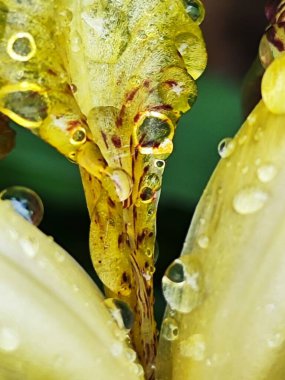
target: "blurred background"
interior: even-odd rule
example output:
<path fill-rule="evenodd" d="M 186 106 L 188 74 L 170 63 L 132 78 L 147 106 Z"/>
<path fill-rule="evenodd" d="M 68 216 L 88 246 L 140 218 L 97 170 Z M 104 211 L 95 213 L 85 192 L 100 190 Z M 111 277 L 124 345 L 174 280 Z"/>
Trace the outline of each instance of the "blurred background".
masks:
<path fill-rule="evenodd" d="M 218 160 L 217 145 L 222 138 L 233 136 L 242 123 L 241 94 L 242 80 L 256 56 L 260 38 L 266 25 L 263 0 L 252 0 L 248 3 L 237 0 L 204 0 L 206 11 L 206 18 L 202 25 L 209 56 L 208 68 L 203 76 L 198 82 L 199 96 L 192 110 L 182 118 L 176 133 L 174 152 L 167 162 L 158 215 L 158 240 L 160 254 L 155 275 L 157 316 L 159 321 L 163 312 L 164 302 L 160 290 L 161 278 L 166 268 L 180 253 L 187 230 L 197 202 Z M 40 195 L 45 206 L 44 219 L 40 227 L 45 233 L 54 237 L 89 273 L 95 279 L 94 271 L 89 257 L 88 242 L 89 221 L 79 175 L 78 168 L 24 129 L 16 128 L 17 134 L 16 149 L 5 159 L 0 162 L 0 190 L 15 184 L 30 187 Z"/>

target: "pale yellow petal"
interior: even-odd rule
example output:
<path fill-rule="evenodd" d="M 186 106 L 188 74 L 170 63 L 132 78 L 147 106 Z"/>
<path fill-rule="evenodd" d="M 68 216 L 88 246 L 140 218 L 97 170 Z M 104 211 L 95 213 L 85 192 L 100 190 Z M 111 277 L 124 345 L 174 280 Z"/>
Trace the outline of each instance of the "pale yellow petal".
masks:
<path fill-rule="evenodd" d="M 169 299 L 173 294 L 172 307 L 177 310 L 168 310 L 162 328 L 159 351 L 158 372 L 158 380 L 285 380 L 285 221 L 285 116 L 270 113 L 261 100 L 233 141 L 234 147 L 230 154 L 221 160 L 206 189 L 196 211 L 183 251 L 183 255 L 174 268 L 175 272 L 167 272 L 175 281 L 168 287 L 166 294 Z M 185 287 L 188 298 L 183 297 L 183 291 L 176 291 L 179 286 Z M 183 284 L 181 273 L 185 276 Z"/>
<path fill-rule="evenodd" d="M 79 265 L 60 247 L 52 240 L 13 211 L 9 201 L 0 201 L 0 378 L 4 380 L 20 379 L 85 380 L 102 379 L 106 380 L 121 379 L 137 380 L 142 378 L 141 367 L 129 360 L 130 354 L 122 332 L 117 326 L 103 304 L 103 297 L 92 281 Z"/>

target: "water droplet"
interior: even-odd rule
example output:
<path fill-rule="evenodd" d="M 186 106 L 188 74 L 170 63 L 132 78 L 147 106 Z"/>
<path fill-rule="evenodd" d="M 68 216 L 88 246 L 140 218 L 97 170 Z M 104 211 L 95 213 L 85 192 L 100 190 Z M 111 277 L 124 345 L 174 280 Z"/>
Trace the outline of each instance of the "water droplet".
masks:
<path fill-rule="evenodd" d="M 7 51 L 10 57 L 15 60 L 24 62 L 29 60 L 35 55 L 36 51 L 36 45 L 33 37 L 30 33 L 24 32 L 20 32 L 15 34 L 9 39 L 7 46 Z"/>
<path fill-rule="evenodd" d="M 202 23 L 203 20 L 205 15 L 205 11 L 203 6 L 201 2 L 198 0 L 184 0 L 187 14 L 191 17 L 192 20 L 198 24 L 198 25 Z"/>
<path fill-rule="evenodd" d="M 264 133 L 261 127 L 257 128 L 257 129 L 254 136 L 254 140 L 257 141 L 258 141 L 262 139 Z"/>
<path fill-rule="evenodd" d="M 31 238 L 26 238 L 28 239 L 21 238 L 20 242 L 19 240 L 20 245 L 23 250 L 23 251 L 27 256 L 32 258 L 33 257 L 37 254 L 39 245 L 38 244 L 35 240 Z"/>
<path fill-rule="evenodd" d="M 261 39 L 259 46 L 259 55 L 260 61 L 263 67 L 266 68 L 267 68 L 274 59 L 273 53 L 267 38 L 265 34 Z"/>
<path fill-rule="evenodd" d="M 268 194 L 265 192 L 257 188 L 253 187 L 249 187 L 244 189 L 237 193 L 233 200 L 233 207 L 236 212 L 243 215 L 250 214 L 254 213 L 262 209 L 268 198 Z"/>
<path fill-rule="evenodd" d="M 144 372 L 143 368 L 140 364 L 134 363 L 133 363 L 131 367 L 133 373 L 140 377 L 141 376 L 145 373 Z"/>
<path fill-rule="evenodd" d="M 136 360 L 137 356 L 136 352 L 132 349 L 131 348 L 127 348 L 125 351 L 125 356 L 127 360 L 127 361 L 132 362 L 134 362 Z"/>
<path fill-rule="evenodd" d="M 106 171 L 106 176 L 103 180 L 105 186 L 111 197 L 112 197 L 115 201 L 117 197 L 120 202 L 121 202 L 125 201 L 130 195 L 132 191 L 133 185 L 132 179 L 130 177 L 124 170 L 120 169 L 112 169 L 108 168 Z M 111 181 L 111 185 L 108 180 L 109 178 Z M 114 195 L 114 191 L 115 189 L 115 193 Z"/>
<path fill-rule="evenodd" d="M 16 212 L 28 221 L 33 224 L 37 226 L 39 225 L 43 217 L 44 208 L 41 200 L 39 196 L 33 191 L 25 187 L 17 186 L 7 188 L 0 193 L 0 200 L 9 200 Z"/>
<path fill-rule="evenodd" d="M 209 239 L 208 236 L 204 235 L 201 235 L 198 239 L 198 244 L 200 247 L 200 248 L 204 249 L 208 248 L 209 243 Z"/>
<path fill-rule="evenodd" d="M 179 334 L 179 330 L 178 325 L 175 319 L 173 318 L 167 318 L 163 321 L 161 329 L 161 334 L 163 338 L 169 341 L 172 341 L 177 339 Z"/>
<path fill-rule="evenodd" d="M 281 346 L 284 340 L 284 339 L 282 335 L 283 334 L 277 333 L 267 339 L 267 343 L 268 347 L 273 349 Z"/>
<path fill-rule="evenodd" d="M 26 84 L 25 85 L 19 86 L 2 96 L 0 100 L 1 104 L 1 111 L 9 117 L 18 124 L 24 127 L 29 128 L 33 128 L 40 127 L 43 121 L 48 115 L 48 103 L 46 95 L 42 89 L 38 85 Z"/>
<path fill-rule="evenodd" d="M 171 121 L 164 115 L 157 112 L 145 112 L 141 117 L 138 122 L 135 129 L 135 142 L 141 154 L 155 154 L 168 155 L 172 152 L 173 148 L 172 140 L 174 133 L 174 127 Z"/>
<path fill-rule="evenodd" d="M 15 351 L 19 346 L 20 344 L 20 340 L 18 335 L 15 331 L 11 329 L 6 327 L 2 327 L 0 330 L 0 350 L 3 350 L 9 352 Z"/>
<path fill-rule="evenodd" d="M 79 126 L 72 129 L 71 134 L 70 143 L 75 146 L 81 145 L 85 143 L 87 138 L 86 132 L 85 128 Z"/>
<path fill-rule="evenodd" d="M 258 178 L 261 182 L 266 183 L 270 182 L 276 176 L 277 172 L 277 171 L 276 167 L 272 164 L 267 164 L 260 166 L 257 170 L 257 174 Z"/>
<path fill-rule="evenodd" d="M 206 345 L 204 339 L 203 335 L 199 334 L 195 334 L 191 336 L 188 339 L 181 342 L 179 347 L 180 351 L 183 356 L 189 357 L 196 361 L 200 361 L 204 360 L 205 356 Z"/>
<path fill-rule="evenodd" d="M 111 354 L 116 357 L 121 355 L 123 351 L 123 344 L 120 342 L 116 342 L 111 345 Z"/>
<path fill-rule="evenodd" d="M 221 158 L 226 158 L 230 156 L 233 152 L 235 148 L 235 143 L 232 138 L 225 138 L 219 143 L 218 148 L 218 152 Z"/>
<path fill-rule="evenodd" d="M 204 293 L 204 283 L 199 261 L 191 255 L 185 255 L 175 260 L 168 268 L 162 280 L 162 287 L 164 296 L 171 309 L 184 313 L 189 313 L 194 309 L 202 302 Z"/>
<path fill-rule="evenodd" d="M 130 331 L 133 325 L 134 321 L 134 316 L 132 311 L 128 305 L 128 304 L 121 300 L 112 298 L 109 298 L 104 301 L 105 305 L 108 309 L 120 329 L 123 329 L 127 331 Z"/>
<path fill-rule="evenodd" d="M 60 263 L 64 262 L 65 258 L 63 253 L 59 251 L 56 251 L 55 254 L 56 260 Z"/>
<path fill-rule="evenodd" d="M 141 202 L 145 203 L 149 203 L 153 200 L 155 193 L 152 188 L 148 187 L 144 187 L 141 189 L 140 196 Z"/>
<path fill-rule="evenodd" d="M 155 160 L 155 166 L 160 169 L 164 169 L 165 165 L 165 161 L 161 160 Z"/>
<path fill-rule="evenodd" d="M 159 176 L 154 173 L 152 173 L 147 175 L 143 178 L 141 191 L 140 192 L 140 198 L 143 203 L 149 203 L 154 199 L 155 195 L 155 194 L 161 187 L 161 181 Z"/>

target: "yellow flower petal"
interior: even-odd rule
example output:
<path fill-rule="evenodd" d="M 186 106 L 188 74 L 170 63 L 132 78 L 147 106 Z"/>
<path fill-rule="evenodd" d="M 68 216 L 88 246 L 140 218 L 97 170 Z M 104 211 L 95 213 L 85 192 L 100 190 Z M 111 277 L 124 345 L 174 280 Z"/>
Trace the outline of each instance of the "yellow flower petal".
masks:
<path fill-rule="evenodd" d="M 103 297 L 92 281 L 78 264 L 60 247 L 36 228 L 15 213 L 8 201 L 0 201 L 0 369 L 0 378 L 5 380 L 25 378 L 34 379 L 86 380 L 95 378 L 107 380 L 119 379 L 142 379 L 141 367 L 133 361 L 129 360 L 130 350 L 125 341 L 122 332 L 112 319 L 103 303 Z"/>

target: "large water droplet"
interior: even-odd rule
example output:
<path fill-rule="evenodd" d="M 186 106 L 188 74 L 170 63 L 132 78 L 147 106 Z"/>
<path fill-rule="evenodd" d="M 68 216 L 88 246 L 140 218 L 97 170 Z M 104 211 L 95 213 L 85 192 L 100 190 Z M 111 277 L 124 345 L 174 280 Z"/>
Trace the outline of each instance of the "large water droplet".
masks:
<path fill-rule="evenodd" d="M 70 142 L 72 145 L 77 146 L 84 144 L 86 141 L 87 137 L 85 128 L 81 127 L 82 126 L 77 126 L 71 131 L 71 135 Z"/>
<path fill-rule="evenodd" d="M 131 348 L 127 348 L 125 351 L 125 356 L 127 360 L 128 361 L 132 363 L 133 362 L 137 359 L 137 355 L 135 351 Z"/>
<path fill-rule="evenodd" d="M 120 329 L 123 329 L 127 331 L 127 332 L 130 331 L 133 325 L 134 321 L 134 316 L 132 311 L 128 305 L 128 304 L 123 301 L 119 300 L 120 299 L 109 298 L 104 301 L 105 306 L 106 306 Z"/>
<path fill-rule="evenodd" d="M 253 187 L 247 187 L 249 188 L 244 188 L 244 189 L 237 193 L 233 200 L 233 207 L 236 212 L 243 215 L 255 213 L 256 212 L 263 208 L 268 198 L 268 194 L 265 192 L 257 188 Z"/>
<path fill-rule="evenodd" d="M 221 158 L 225 158 L 230 156 L 233 152 L 235 148 L 235 143 L 232 138 L 225 138 L 219 143 L 218 148 L 218 152 Z"/>
<path fill-rule="evenodd" d="M 276 167 L 272 164 L 267 164 L 260 166 L 257 170 L 257 175 L 260 181 L 264 183 L 267 183 L 271 181 L 276 176 L 277 172 L 277 171 Z"/>
<path fill-rule="evenodd" d="M 164 115 L 157 112 L 148 112 L 143 116 L 141 117 L 136 127 L 135 132 L 135 141 L 141 154 L 154 154 L 167 155 L 171 153 L 173 149 L 173 145 L 172 140 L 174 132 L 174 127 L 171 121 Z"/>
<path fill-rule="evenodd" d="M 188 339 L 181 342 L 179 347 L 180 351 L 183 356 L 189 357 L 196 361 L 200 361 L 204 360 L 205 356 L 206 345 L 204 339 L 203 335 L 199 334 L 195 334 L 191 336 Z"/>
<path fill-rule="evenodd" d="M 133 185 L 132 179 L 130 177 L 124 170 L 120 169 L 113 169 L 108 168 L 106 171 L 106 175 L 103 179 L 102 182 L 112 198 L 121 202 L 125 201 L 130 195 L 132 191 Z"/>
<path fill-rule="evenodd" d="M 15 331 L 11 329 L 6 327 L 2 327 L 1 329 L 0 327 L 0 350 L 3 350 L 9 352 L 15 351 L 18 348 L 20 344 L 20 340 L 18 335 Z"/>
<path fill-rule="evenodd" d="M 191 255 L 185 255 L 174 261 L 168 268 L 162 280 L 162 287 L 164 296 L 171 309 L 184 313 L 189 313 L 194 309 L 202 302 L 204 293 L 204 282 L 199 261 Z"/>
<path fill-rule="evenodd" d="M 173 318 L 167 318 L 163 321 L 161 329 L 161 334 L 163 338 L 169 341 L 172 341 L 177 339 L 179 334 L 179 330 L 178 325 L 175 319 Z"/>
<path fill-rule="evenodd" d="M 27 84 L 27 89 L 23 90 L 19 89 L 8 93 L 2 98 L 0 104 L 2 112 L 8 116 L 14 121 L 20 125 L 24 127 L 31 128 L 39 127 L 42 123 L 44 119 L 48 116 L 48 105 L 46 95 L 42 93 L 40 93 L 41 89 L 34 89 L 32 85 L 30 89 Z"/>
<path fill-rule="evenodd" d="M 199 0 L 184 0 L 187 14 L 191 17 L 191 19 L 199 25 L 203 21 L 205 14 L 204 8 L 202 4 Z"/>
<path fill-rule="evenodd" d="M 39 196 L 33 191 L 25 187 L 17 186 L 7 188 L 0 193 L 0 200 L 9 200 L 16 212 L 26 219 L 28 221 L 33 224 L 37 226 L 39 225 L 43 217 L 44 209 L 43 204 Z"/>

